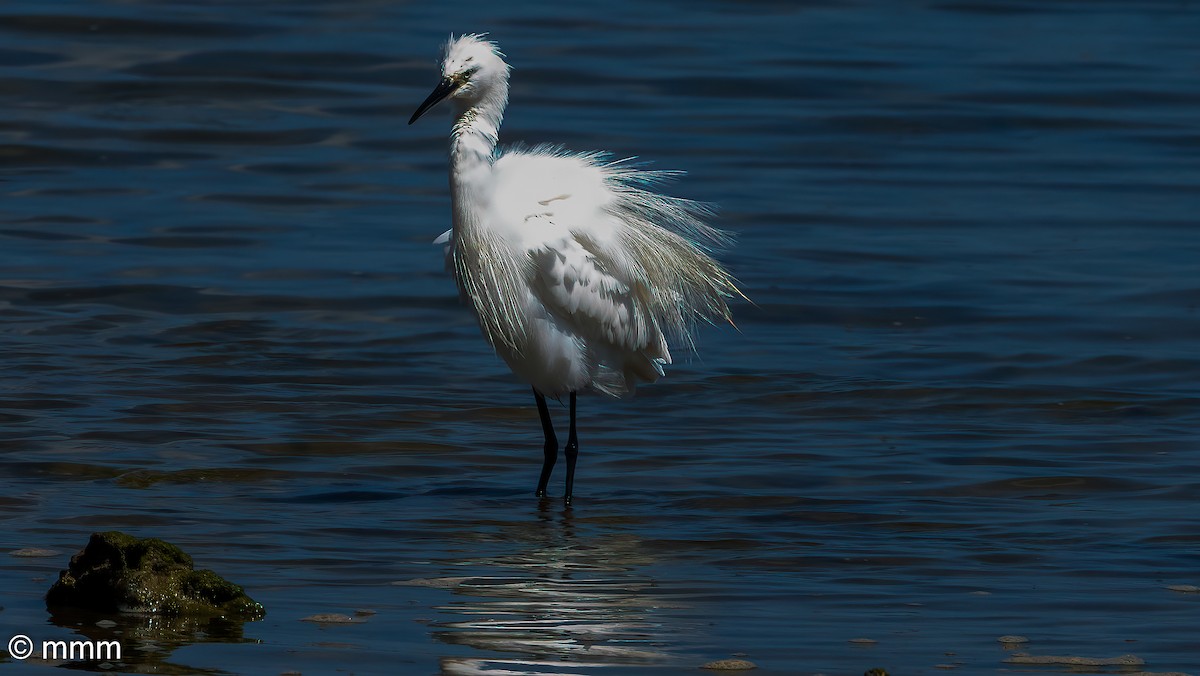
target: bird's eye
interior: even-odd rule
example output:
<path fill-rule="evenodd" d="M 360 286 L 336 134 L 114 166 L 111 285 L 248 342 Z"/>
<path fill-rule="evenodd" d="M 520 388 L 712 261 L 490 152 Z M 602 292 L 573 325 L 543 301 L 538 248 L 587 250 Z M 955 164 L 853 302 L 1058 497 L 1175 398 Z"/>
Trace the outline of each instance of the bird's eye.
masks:
<path fill-rule="evenodd" d="M 469 57 L 467 57 L 464 62 L 467 63 L 471 63 L 473 60 L 473 56 Z"/>

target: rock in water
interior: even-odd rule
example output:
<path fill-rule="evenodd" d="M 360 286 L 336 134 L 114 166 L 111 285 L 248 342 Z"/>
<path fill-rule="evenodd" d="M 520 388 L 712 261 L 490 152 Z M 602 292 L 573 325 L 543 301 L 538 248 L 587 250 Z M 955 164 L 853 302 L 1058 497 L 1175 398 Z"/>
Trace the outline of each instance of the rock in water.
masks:
<path fill-rule="evenodd" d="M 720 660 L 712 661 L 705 664 L 700 667 L 702 669 L 718 671 L 736 671 L 756 669 L 757 665 L 752 662 L 741 659 L 722 659 Z"/>
<path fill-rule="evenodd" d="M 247 621 L 261 619 L 265 614 L 263 607 L 245 594 L 241 587 L 225 580 L 211 570 L 194 570 L 191 557 L 175 546 L 157 538 L 140 539 L 118 531 L 93 533 L 85 548 L 71 558 L 69 569 L 60 572 L 59 578 L 46 594 L 48 608 L 66 606 L 108 612 L 116 611 L 174 616 L 218 616 Z"/>

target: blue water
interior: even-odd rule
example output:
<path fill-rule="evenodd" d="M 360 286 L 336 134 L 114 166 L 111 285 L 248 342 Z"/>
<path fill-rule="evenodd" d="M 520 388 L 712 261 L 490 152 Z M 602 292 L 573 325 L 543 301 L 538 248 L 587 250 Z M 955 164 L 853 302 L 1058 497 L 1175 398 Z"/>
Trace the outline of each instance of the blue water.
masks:
<path fill-rule="evenodd" d="M 1102 658 L 1134 653 L 1150 672 L 1200 672 L 1199 596 L 1165 588 L 1200 584 L 1200 443 L 1200 230 L 1200 7 L 1188 0 L 864 2 L 455 3 L 16 0 L 0 8 L 0 550 L 43 549 L 43 557 L 0 555 L 0 639 L 120 638 L 122 662 L 73 668 L 146 673 L 687 674 L 709 660 L 739 655 L 758 664 L 757 674 L 962 673 L 1071 673 L 1069 667 L 1006 664 L 1014 652 Z M 436 82 L 438 49 L 449 32 L 490 31 L 515 66 L 503 140 L 605 150 L 689 172 L 672 193 L 721 205 L 717 224 L 739 236 L 725 259 L 754 303 L 735 306 L 736 327 L 701 330 L 697 353 L 632 399 L 580 398 L 581 456 L 575 509 L 533 498 L 542 440 L 531 395 L 486 348 L 430 241 L 448 227 L 445 112 L 404 124 Z M 92 532 L 111 528 L 172 541 L 264 603 L 267 619 L 252 623 L 195 623 L 48 613 L 41 596 Z M 51 673 L 54 663 L 0 659 L 9 672 Z M 359 610 L 358 623 L 328 626 L 301 618 Z M 1018 649 L 995 640 L 1010 633 L 1029 637 Z"/>

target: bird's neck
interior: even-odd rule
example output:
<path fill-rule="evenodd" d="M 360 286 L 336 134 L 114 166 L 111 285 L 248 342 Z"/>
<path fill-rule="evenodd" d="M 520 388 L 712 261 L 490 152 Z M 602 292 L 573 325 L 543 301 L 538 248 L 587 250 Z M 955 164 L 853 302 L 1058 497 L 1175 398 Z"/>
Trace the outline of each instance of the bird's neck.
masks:
<path fill-rule="evenodd" d="M 491 174 L 498 138 L 498 134 L 507 100 L 507 82 L 503 82 L 478 100 L 469 102 L 459 102 L 451 135 L 450 158 L 451 167 L 450 176 L 452 199 L 454 203 L 455 229 L 460 230 L 480 221 L 483 212 L 490 197 L 487 192 L 491 185 Z"/>

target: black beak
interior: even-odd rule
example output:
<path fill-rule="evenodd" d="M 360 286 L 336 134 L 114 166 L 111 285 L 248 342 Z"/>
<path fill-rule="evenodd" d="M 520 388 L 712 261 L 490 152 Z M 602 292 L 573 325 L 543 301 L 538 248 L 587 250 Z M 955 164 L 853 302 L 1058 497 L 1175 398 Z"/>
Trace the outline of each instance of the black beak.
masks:
<path fill-rule="evenodd" d="M 410 119 L 408 124 L 411 125 L 426 112 L 454 92 L 461 84 L 453 79 L 445 76 L 420 106 L 419 106 Z"/>

